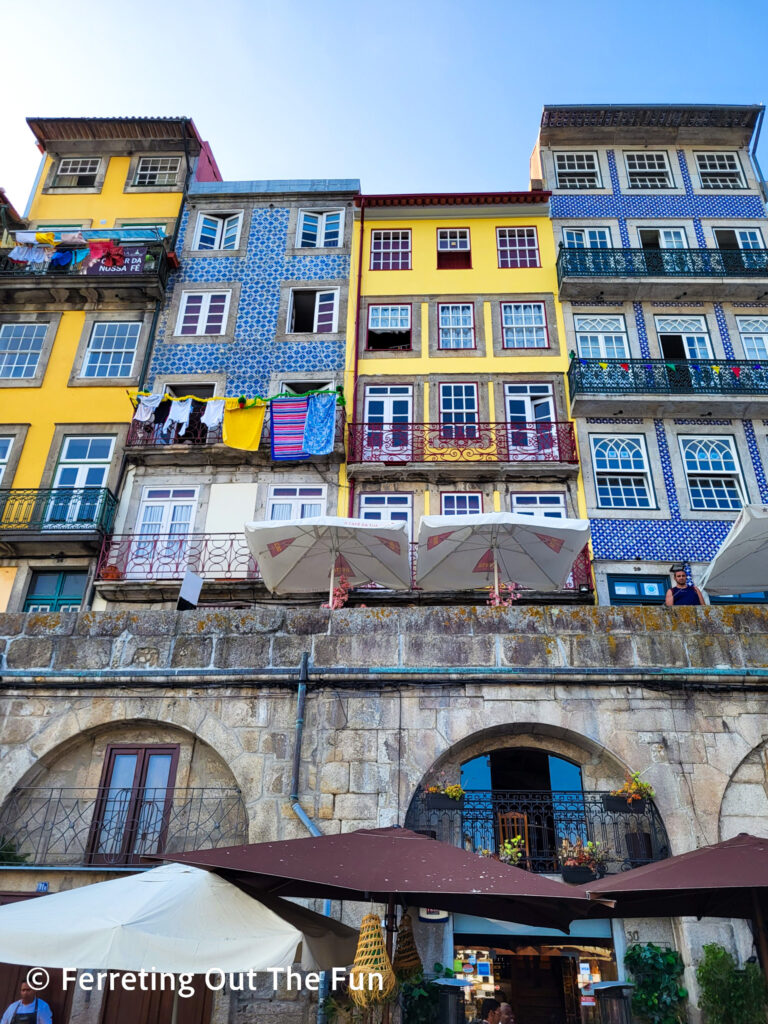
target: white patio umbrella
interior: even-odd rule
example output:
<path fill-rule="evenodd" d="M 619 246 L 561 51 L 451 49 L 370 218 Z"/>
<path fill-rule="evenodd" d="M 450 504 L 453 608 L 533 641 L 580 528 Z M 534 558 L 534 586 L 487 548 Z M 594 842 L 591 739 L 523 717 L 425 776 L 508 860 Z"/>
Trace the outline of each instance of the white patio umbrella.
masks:
<path fill-rule="evenodd" d="M 761 505 L 748 505 L 743 508 L 701 579 L 700 586 L 710 594 L 727 595 L 768 590 L 768 507 Z"/>
<path fill-rule="evenodd" d="M 202 974 L 214 968 L 235 973 L 289 966 L 299 960 L 304 969 L 324 969 L 353 963 L 358 935 L 352 928 L 283 900 L 270 900 L 271 907 L 285 908 L 285 918 L 216 874 L 191 866 L 173 863 L 115 880 L 98 883 L 0 907 L 0 962 L 58 967 Z"/>
<path fill-rule="evenodd" d="M 337 517 L 315 517 L 306 519 L 253 522 L 245 524 L 245 534 L 250 549 L 268 589 L 276 594 L 309 593 L 324 590 L 329 583 L 329 604 L 332 596 L 335 578 L 342 575 L 351 584 L 374 582 L 390 589 L 410 589 L 409 537 L 406 523 L 387 523 Z"/>
<path fill-rule="evenodd" d="M 564 586 L 572 569 L 574 561 L 589 540 L 590 528 L 587 520 L 532 516 L 508 513 L 489 513 L 473 515 L 422 517 L 419 531 L 416 585 L 427 591 L 467 589 L 492 584 L 498 593 L 500 580 L 543 591 L 552 591 Z"/>

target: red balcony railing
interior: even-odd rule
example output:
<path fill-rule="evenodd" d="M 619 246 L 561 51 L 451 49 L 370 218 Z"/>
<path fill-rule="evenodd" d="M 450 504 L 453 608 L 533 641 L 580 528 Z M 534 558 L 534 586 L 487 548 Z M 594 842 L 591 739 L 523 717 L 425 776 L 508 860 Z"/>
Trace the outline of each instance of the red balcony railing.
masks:
<path fill-rule="evenodd" d="M 104 540 L 97 567 L 96 579 L 100 581 L 127 581 L 180 580 L 188 569 L 208 580 L 252 580 L 260 578 L 258 568 L 250 553 L 244 533 L 191 533 L 184 535 L 158 534 L 139 535 L 135 534 L 114 535 Z"/>
<path fill-rule="evenodd" d="M 578 463 L 578 458 L 573 427 L 571 422 L 459 423 L 367 423 L 349 424 L 349 461 L 354 463 L 505 462 L 535 462 Z"/>

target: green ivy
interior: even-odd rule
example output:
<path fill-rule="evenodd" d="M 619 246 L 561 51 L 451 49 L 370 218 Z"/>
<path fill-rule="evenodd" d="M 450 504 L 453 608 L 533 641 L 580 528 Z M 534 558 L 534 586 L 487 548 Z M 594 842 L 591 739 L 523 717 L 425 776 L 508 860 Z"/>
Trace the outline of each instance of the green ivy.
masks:
<path fill-rule="evenodd" d="M 728 951 L 718 944 L 710 944 L 703 947 L 704 957 L 695 971 L 700 990 L 700 1006 L 707 1024 L 764 1024 L 767 1003 L 766 982 L 760 967 L 753 963 L 746 964 L 743 970 L 739 970 L 736 960 Z"/>
<path fill-rule="evenodd" d="M 635 987 L 632 1002 L 633 1011 L 641 1020 L 653 1024 L 680 1024 L 684 1019 L 682 1002 L 688 997 L 687 990 L 680 985 L 678 980 L 683 973 L 684 965 L 677 951 L 667 948 L 663 949 L 652 943 L 629 946 L 624 960 L 633 977 Z"/>

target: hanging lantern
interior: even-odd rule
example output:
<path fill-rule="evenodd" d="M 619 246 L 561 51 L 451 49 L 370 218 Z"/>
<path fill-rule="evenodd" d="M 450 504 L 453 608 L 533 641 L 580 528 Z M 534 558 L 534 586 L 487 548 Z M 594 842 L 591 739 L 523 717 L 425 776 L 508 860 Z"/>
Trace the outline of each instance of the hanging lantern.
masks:
<path fill-rule="evenodd" d="M 423 966 L 415 942 L 412 925 L 412 919 L 407 913 L 402 916 L 399 927 L 395 952 L 392 964 L 395 974 L 399 981 L 405 981 L 423 973 Z"/>
<path fill-rule="evenodd" d="M 349 974 L 349 996 L 360 1007 L 369 1007 L 374 1004 L 386 1002 L 396 989 L 397 982 L 393 969 L 386 951 L 380 918 L 375 913 L 363 916 L 355 959 Z M 379 976 L 382 982 L 379 986 Z"/>

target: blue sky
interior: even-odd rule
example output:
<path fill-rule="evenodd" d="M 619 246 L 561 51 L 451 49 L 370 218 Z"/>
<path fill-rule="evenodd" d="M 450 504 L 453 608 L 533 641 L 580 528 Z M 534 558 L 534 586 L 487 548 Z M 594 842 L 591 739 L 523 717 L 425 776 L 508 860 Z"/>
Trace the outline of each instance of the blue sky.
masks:
<path fill-rule="evenodd" d="M 649 0 L 645 4 L 515 0 L 386 0 L 382 4 L 347 0 L 136 0 L 98 5 L 90 0 L 6 0 L 3 10 L 4 78 L 0 180 L 18 207 L 24 205 L 37 168 L 38 155 L 24 120 L 25 116 L 132 115 L 190 115 L 211 144 L 225 178 L 360 177 L 366 192 L 526 189 L 529 159 L 543 103 L 658 102 L 762 103 L 767 97 L 763 52 L 768 32 L 768 4 L 763 0 Z M 761 163 L 768 174 L 768 142 L 761 145 Z"/>

